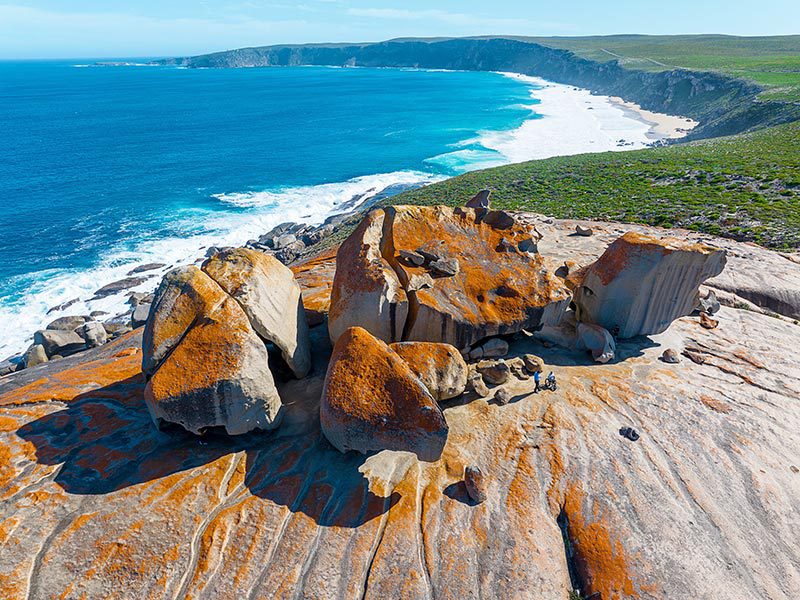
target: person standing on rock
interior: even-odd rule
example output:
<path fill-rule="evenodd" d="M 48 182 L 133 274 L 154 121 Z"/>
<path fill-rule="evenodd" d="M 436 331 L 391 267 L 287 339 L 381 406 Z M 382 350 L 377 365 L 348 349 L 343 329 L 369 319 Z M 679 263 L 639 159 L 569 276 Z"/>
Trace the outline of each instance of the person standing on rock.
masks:
<path fill-rule="evenodd" d="M 540 379 L 541 371 L 537 370 L 533 374 L 535 385 L 534 393 L 538 393 L 540 390 Z"/>

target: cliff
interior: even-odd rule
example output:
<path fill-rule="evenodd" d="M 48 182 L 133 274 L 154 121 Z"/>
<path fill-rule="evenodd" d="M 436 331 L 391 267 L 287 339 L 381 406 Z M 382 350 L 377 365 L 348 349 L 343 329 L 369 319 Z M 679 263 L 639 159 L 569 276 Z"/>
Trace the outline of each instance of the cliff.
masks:
<path fill-rule="evenodd" d="M 516 72 L 588 89 L 601 94 L 620 96 L 649 110 L 690 117 L 701 122 L 688 139 L 727 135 L 800 119 L 800 105 L 790 102 L 758 101 L 757 96 L 763 90 L 758 85 L 717 73 L 679 69 L 657 72 L 626 69 L 616 61 L 602 63 L 582 58 L 567 50 L 510 38 L 427 40 L 397 40 L 371 44 L 272 46 L 240 49 L 187 58 L 171 59 L 161 62 L 196 68 L 220 68 L 313 65 L 383 67 L 393 67 Z"/>

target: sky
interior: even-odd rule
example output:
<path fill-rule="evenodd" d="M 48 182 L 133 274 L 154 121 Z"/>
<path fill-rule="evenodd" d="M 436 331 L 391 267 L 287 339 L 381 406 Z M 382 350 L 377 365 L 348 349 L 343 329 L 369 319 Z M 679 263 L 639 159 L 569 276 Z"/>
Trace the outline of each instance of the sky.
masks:
<path fill-rule="evenodd" d="M 665 0 L 656 2 L 645 0 L 566 0 L 543 2 L 539 0 L 392 0 L 385 2 L 370 0 L 245 0 L 0 0 L 0 59 L 184 56 L 241 47 L 288 43 L 377 41 L 399 37 L 491 35 L 595 35 L 621 33 L 671 34 L 682 33 L 722 33 L 740 35 L 800 34 L 800 0 Z"/>

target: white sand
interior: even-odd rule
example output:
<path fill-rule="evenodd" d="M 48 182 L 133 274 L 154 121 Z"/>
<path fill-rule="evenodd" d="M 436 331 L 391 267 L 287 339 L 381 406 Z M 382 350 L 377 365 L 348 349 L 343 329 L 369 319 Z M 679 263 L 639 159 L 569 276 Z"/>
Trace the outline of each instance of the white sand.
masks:
<path fill-rule="evenodd" d="M 501 153 L 511 162 L 515 162 L 591 152 L 618 151 L 645 148 L 662 139 L 680 137 L 695 124 L 682 118 L 643 111 L 638 106 L 606 96 L 593 95 L 590 91 L 515 73 L 503 73 L 503 75 L 532 84 L 531 97 L 540 102 L 528 107 L 543 118 L 531 118 L 516 130 L 505 132 L 486 132 L 480 138 L 481 145 Z"/>

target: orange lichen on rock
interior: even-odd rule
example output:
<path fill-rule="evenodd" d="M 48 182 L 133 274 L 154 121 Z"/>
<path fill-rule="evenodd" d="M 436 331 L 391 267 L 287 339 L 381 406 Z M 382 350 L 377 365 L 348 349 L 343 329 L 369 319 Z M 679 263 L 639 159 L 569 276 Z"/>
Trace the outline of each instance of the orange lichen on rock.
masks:
<path fill-rule="evenodd" d="M 303 302 L 309 327 L 322 323 L 330 308 L 333 280 L 336 269 L 336 254 L 339 247 L 334 247 L 311 259 L 291 266 L 296 279 L 302 290 Z"/>
<path fill-rule="evenodd" d="M 54 373 L 45 378 L 39 379 L 0 395 L 0 406 L 21 405 L 32 403 L 51 401 L 69 402 L 90 391 L 141 375 L 141 351 L 135 348 L 135 351 L 115 359 L 102 358 L 81 363 Z M 132 332 L 111 343 L 115 345 L 124 345 L 135 332 Z"/>
<path fill-rule="evenodd" d="M 569 535 L 574 545 L 575 558 L 580 577 L 586 587 L 582 592 L 586 597 L 599 592 L 601 598 L 609 600 L 621 600 L 640 597 L 631 577 L 631 564 L 620 541 L 613 538 L 606 523 L 601 519 L 586 516 L 585 498 L 582 489 L 574 484 L 568 490 L 565 497 L 564 511 L 568 521 Z"/>
<path fill-rule="evenodd" d="M 231 434 L 243 433 L 255 428 L 268 429 L 278 426 L 281 407 L 281 402 L 268 367 L 268 353 L 265 345 L 252 329 L 243 311 L 233 298 L 224 298 L 222 302 L 192 326 L 155 372 L 145 388 L 145 399 L 155 422 L 162 420 L 180 424 L 188 430 L 197 433 L 208 427 L 222 426 Z"/>
<path fill-rule="evenodd" d="M 428 342 L 404 342 L 391 344 L 390 348 L 401 356 L 426 386 L 435 399 L 440 401 L 453 398 L 463 393 L 467 385 L 468 369 L 466 362 L 456 348 L 448 344 Z"/>
<path fill-rule="evenodd" d="M 389 225 L 384 210 L 372 210 L 349 238 L 342 243 L 337 253 L 336 271 L 333 284 L 328 324 L 331 340 L 335 342 L 348 327 L 360 326 L 365 328 L 378 338 L 388 342 L 400 340 L 408 309 L 407 295 L 392 267 L 385 259 L 386 248 L 390 246 L 390 241 L 385 238 L 384 233 Z"/>
<path fill-rule="evenodd" d="M 323 432 L 331 443 L 341 451 L 355 450 L 364 453 L 374 450 L 392 449 L 413 451 L 427 460 L 438 458 L 446 440 L 448 428 L 437 402 L 404 360 L 384 343 L 362 328 L 354 327 L 345 331 L 335 345 L 326 377 L 320 408 L 320 419 Z"/>
<path fill-rule="evenodd" d="M 435 206 L 396 206 L 372 212 L 340 247 L 330 315 L 332 339 L 336 339 L 347 326 L 362 326 L 384 341 L 420 341 L 443 342 L 462 348 L 488 336 L 515 332 L 527 327 L 558 323 L 572 295 L 561 280 L 551 273 L 536 250 L 537 232 L 505 212 Z M 425 247 L 430 255 L 457 263 L 454 273 L 446 275 L 435 270 L 431 263 L 416 265 L 401 258 L 400 251 L 413 251 Z"/>

